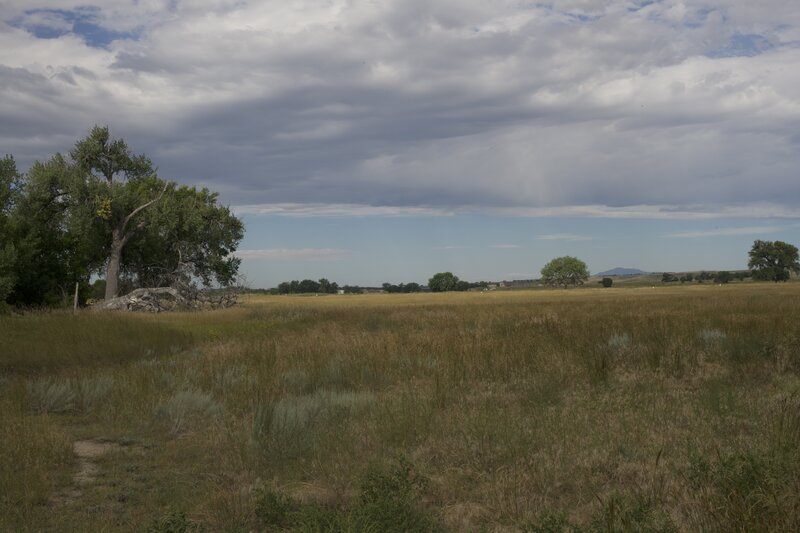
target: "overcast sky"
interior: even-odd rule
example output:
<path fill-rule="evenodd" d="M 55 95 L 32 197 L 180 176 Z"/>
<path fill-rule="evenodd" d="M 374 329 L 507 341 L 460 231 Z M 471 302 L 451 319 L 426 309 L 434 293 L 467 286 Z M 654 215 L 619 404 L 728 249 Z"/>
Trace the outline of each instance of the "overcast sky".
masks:
<path fill-rule="evenodd" d="M 66 151 L 95 124 L 103 124 L 156 163 L 163 178 L 213 189 L 246 220 L 248 231 L 242 247 L 245 273 L 254 286 L 271 286 L 285 279 L 327 277 L 343 283 L 423 282 L 437 270 L 451 270 L 468 279 L 532 278 L 553 254 L 578 255 L 595 271 L 621 266 L 660 270 L 743 268 L 752 239 L 800 240 L 800 8 L 785 0 L 555 0 L 551 1 L 471 0 L 103 0 L 0 0 L 0 152 L 13 154 L 23 171 L 35 160 Z"/>

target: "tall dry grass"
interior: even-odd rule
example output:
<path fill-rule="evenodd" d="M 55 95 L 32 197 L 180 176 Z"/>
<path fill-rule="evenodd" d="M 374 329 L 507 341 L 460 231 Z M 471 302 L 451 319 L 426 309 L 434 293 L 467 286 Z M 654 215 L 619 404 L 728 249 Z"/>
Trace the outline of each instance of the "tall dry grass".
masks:
<path fill-rule="evenodd" d="M 800 353 L 800 286 L 755 284 L 735 287 L 694 287 L 461 294 L 251 298 L 243 308 L 216 313 L 141 316 L 52 315 L 0 318 L 0 331 L 19 331 L 0 363 L 8 371 L 0 384 L 0 401 L 11 406 L 3 427 L 27 425 L 40 447 L 25 448 L 17 430 L 4 432 L 16 456 L 2 464 L 32 464 L 31 494 L 3 500 L 2 514 L 13 529 L 114 523 L 113 530 L 138 530 L 143 523 L 200 525 L 211 530 L 256 530 L 276 527 L 293 530 L 381 530 L 393 520 L 424 530 L 627 531 L 800 530 Z M 123 444 L 118 453 L 97 459 L 100 476 L 72 500 L 48 509 L 45 494 L 71 483 L 67 435 L 72 439 L 101 438 Z M 60 333 L 81 329 L 70 342 L 48 344 L 34 338 L 38 323 Z M 9 494 L 27 494 L 6 465 L 0 474 Z M 5 511 L 23 499 L 29 511 L 9 515 Z"/>

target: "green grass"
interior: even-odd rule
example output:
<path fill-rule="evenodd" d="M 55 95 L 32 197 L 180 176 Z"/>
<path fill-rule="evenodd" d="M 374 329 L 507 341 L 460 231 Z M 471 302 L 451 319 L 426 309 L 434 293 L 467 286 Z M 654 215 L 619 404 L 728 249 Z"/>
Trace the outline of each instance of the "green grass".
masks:
<path fill-rule="evenodd" d="M 0 530 L 245 531 L 258 530 L 329 531 L 443 530 L 532 531 L 797 531 L 800 524 L 800 308 L 800 284 L 747 284 L 737 285 L 438 294 L 302 297 L 252 297 L 241 309 L 148 316 L 46 313 L 0 317 L 0 334 L 5 335 L 0 362 Z M 88 461 L 73 454 L 72 442 L 88 439 L 115 445 Z M 90 465 L 91 482 L 75 484 L 74 475 Z"/>

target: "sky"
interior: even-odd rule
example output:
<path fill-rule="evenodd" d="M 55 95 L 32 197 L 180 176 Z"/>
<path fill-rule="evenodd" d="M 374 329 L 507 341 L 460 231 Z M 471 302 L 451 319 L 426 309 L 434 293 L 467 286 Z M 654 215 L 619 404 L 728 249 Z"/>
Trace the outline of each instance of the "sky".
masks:
<path fill-rule="evenodd" d="M 108 125 L 114 135 L 153 160 L 163 178 L 214 190 L 245 222 L 247 231 L 239 249 L 244 277 L 252 287 L 271 287 L 284 280 L 325 277 L 341 284 L 423 283 L 435 272 L 448 271 L 472 281 L 535 278 L 546 261 L 561 255 L 578 256 L 593 273 L 619 266 L 655 271 L 743 269 L 754 239 L 800 241 L 800 10 L 786 0 L 551 0 L 261 0 L 0 0 L 0 153 L 13 154 L 21 170 L 58 152 L 66 152 L 96 124 Z"/>

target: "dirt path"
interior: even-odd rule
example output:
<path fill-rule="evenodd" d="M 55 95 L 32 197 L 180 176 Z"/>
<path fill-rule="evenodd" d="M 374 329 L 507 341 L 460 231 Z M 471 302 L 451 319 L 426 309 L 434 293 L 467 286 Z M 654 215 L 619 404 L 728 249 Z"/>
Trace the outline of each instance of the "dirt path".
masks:
<path fill-rule="evenodd" d="M 121 445 L 115 442 L 98 440 L 93 439 L 91 440 L 85 440 L 75 441 L 73 445 L 73 451 L 78 460 L 78 467 L 73 477 L 73 485 L 63 490 L 54 496 L 51 501 L 54 506 L 59 506 L 68 504 L 78 499 L 81 495 L 81 488 L 92 484 L 95 480 L 99 471 L 99 468 L 95 461 L 100 457 L 111 451 L 122 449 Z"/>

